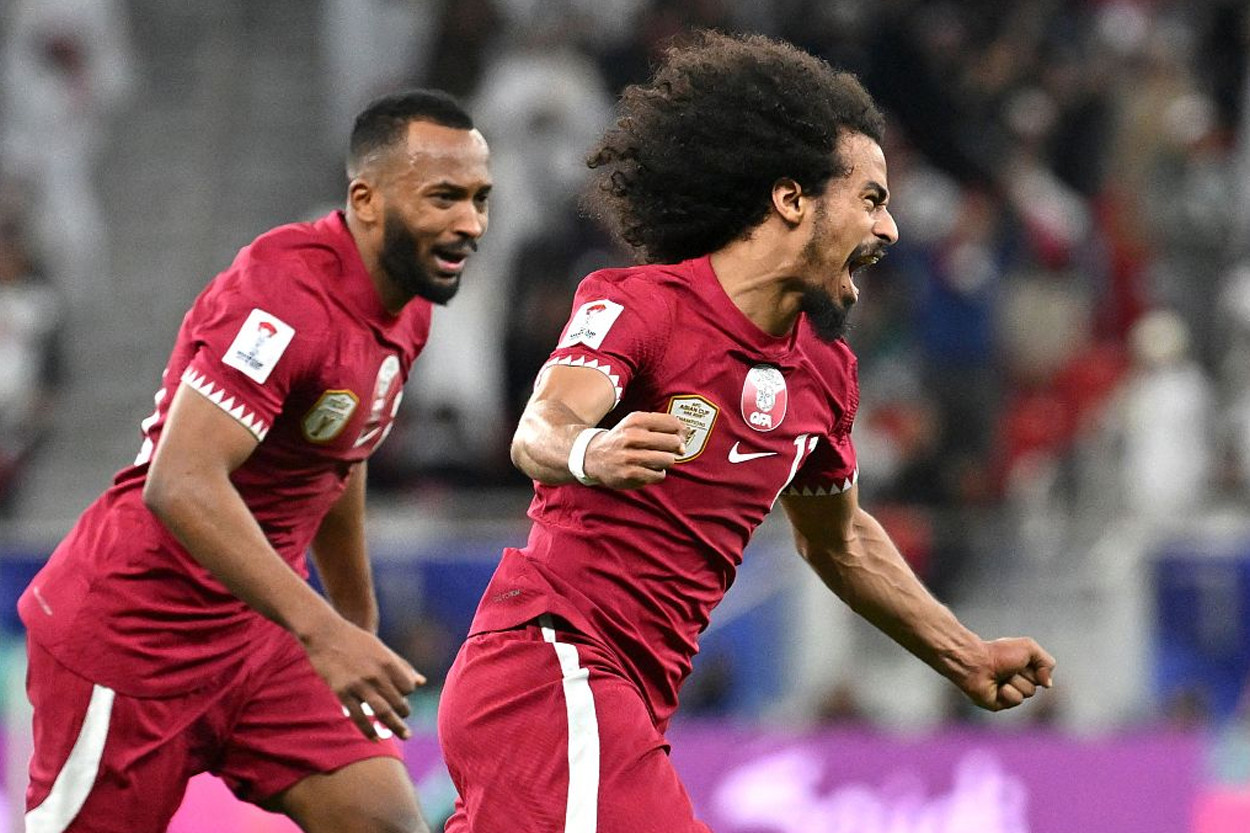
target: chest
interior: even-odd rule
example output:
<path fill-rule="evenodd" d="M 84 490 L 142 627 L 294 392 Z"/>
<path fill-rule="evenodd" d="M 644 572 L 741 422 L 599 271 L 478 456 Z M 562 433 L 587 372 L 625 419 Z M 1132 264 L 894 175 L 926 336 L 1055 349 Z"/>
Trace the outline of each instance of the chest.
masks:
<path fill-rule="evenodd" d="M 332 356 L 293 393 L 275 427 L 285 442 L 317 455 L 352 460 L 366 458 L 391 431 L 403 397 L 404 385 L 419 346 L 405 347 L 359 338 L 344 340 L 336 346 Z"/>
<path fill-rule="evenodd" d="M 840 393 L 833 384 L 806 361 L 773 362 L 729 346 L 714 352 L 697 351 L 660 365 L 639 388 L 645 402 L 625 403 L 628 410 L 644 409 L 669 413 L 681 420 L 688 430 L 687 451 L 675 466 L 682 474 L 705 482 L 727 484 L 737 491 L 757 488 L 768 502 L 794 476 L 820 440 L 837 434 L 850 411 L 846 390 Z"/>

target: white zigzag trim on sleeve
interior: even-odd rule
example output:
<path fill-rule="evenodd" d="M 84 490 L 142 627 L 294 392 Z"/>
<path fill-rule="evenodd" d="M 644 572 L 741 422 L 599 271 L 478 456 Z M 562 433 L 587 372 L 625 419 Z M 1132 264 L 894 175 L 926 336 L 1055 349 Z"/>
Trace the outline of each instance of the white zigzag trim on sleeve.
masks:
<path fill-rule="evenodd" d="M 613 373 L 609 365 L 588 357 L 580 356 L 576 357 L 567 356 L 548 361 L 541 369 L 539 375 L 550 367 L 557 365 L 572 366 L 582 366 L 598 370 L 606 376 L 613 386 L 615 393 L 615 400 L 618 405 L 624 391 L 621 386 L 619 374 Z"/>
<path fill-rule="evenodd" d="M 233 396 L 227 397 L 223 389 L 214 387 L 213 382 L 187 368 L 182 375 L 182 381 L 219 407 L 251 432 L 259 441 L 263 441 L 268 433 L 269 427 L 259 418 L 248 410 L 242 402 L 236 403 Z"/>
<path fill-rule="evenodd" d="M 850 477 L 845 479 L 840 487 L 836 483 L 825 487 L 818 487 L 814 489 L 808 485 L 801 489 L 792 486 L 787 488 L 783 493 L 787 495 L 804 496 L 824 496 L 844 493 L 857 483 L 859 474 L 857 467 Z"/>

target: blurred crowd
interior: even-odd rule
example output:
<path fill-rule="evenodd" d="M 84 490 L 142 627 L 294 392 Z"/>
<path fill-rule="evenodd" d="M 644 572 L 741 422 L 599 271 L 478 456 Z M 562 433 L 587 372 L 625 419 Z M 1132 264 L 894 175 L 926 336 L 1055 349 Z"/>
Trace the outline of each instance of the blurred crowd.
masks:
<path fill-rule="evenodd" d="M 587 146 L 612 117 L 613 97 L 627 84 L 645 79 L 654 55 L 695 27 L 777 34 L 861 76 L 890 117 L 887 156 L 901 241 L 884 262 L 860 279 L 863 295 L 849 340 L 861 358 L 863 404 L 857 426 L 865 497 L 939 592 L 952 587 L 977 546 L 971 521 L 1064 500 L 1075 514 L 1104 519 L 1120 514 L 1165 521 L 1218 501 L 1250 496 L 1250 160 L 1246 79 L 1250 13 L 1238 0 L 1044 0 L 1040 2 L 877 0 L 615 0 L 609 3 L 475 0 L 425 5 L 440 12 L 412 22 L 389 72 L 332 81 L 362 97 L 403 82 L 443 86 L 466 98 L 493 147 L 497 186 L 491 233 L 465 292 L 437 327 L 414 397 L 423 406 L 395 436 L 376 467 L 386 485 L 399 490 L 515 482 L 503 449 L 535 374 L 564 324 L 575 283 L 589 270 L 627 260 L 579 208 Z M 333 0 L 334 6 L 396 11 L 383 0 Z M 326 48 L 346 52 L 352 43 L 326 37 Z"/>
<path fill-rule="evenodd" d="M 21 471 L 47 435 L 53 405 L 66 376 L 61 351 L 70 304 L 107 275 L 106 225 L 92 179 L 99 152 L 107 136 L 111 116 L 126 100 L 134 81 L 123 7 L 113 0 L 10 0 L 0 4 L 0 516 L 10 510 Z"/>
<path fill-rule="evenodd" d="M 1056 503 L 1097 522 L 1122 515 L 1166 523 L 1203 507 L 1250 500 L 1250 7 L 1242 0 L 960 0 L 325 0 L 319 5 L 327 148 L 340 149 L 352 114 L 374 95 L 407 85 L 439 86 L 463 97 L 492 146 L 495 181 L 491 229 L 460 295 L 439 317 L 395 431 L 370 465 L 376 490 L 403 495 L 527 484 L 508 464 L 507 441 L 539 367 L 560 335 L 575 286 L 587 272 L 628 259 L 580 209 L 587 149 L 613 116 L 613 99 L 625 85 L 644 80 L 657 53 L 698 27 L 779 35 L 859 75 L 889 116 L 886 155 L 901 241 L 883 262 L 857 279 L 863 292 L 848 340 L 861 358 L 862 405 L 856 428 L 864 498 L 940 596 L 955 595 L 983 545 L 976 532 Z M 110 123 L 134 98 L 136 71 L 123 0 L 5 0 L 0 7 L 0 495 L 38 444 L 64 374 L 58 346 L 84 286 L 98 278 L 108 232 L 92 182 Z M 837 691 L 826 705 L 832 716 L 851 708 Z"/>

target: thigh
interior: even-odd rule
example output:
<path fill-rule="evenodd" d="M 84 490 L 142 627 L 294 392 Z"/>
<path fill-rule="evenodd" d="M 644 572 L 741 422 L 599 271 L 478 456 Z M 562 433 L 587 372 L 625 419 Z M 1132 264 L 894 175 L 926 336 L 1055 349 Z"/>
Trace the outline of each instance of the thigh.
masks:
<path fill-rule="evenodd" d="M 203 695 L 155 700 L 125 697 L 72 673 L 36 644 L 28 641 L 27 693 L 32 704 L 34 744 L 26 800 L 26 829 L 32 833 L 141 833 L 164 830 L 180 804 L 189 778 L 203 767 L 203 752 L 192 727 L 205 706 Z"/>
<path fill-rule="evenodd" d="M 395 758 L 382 757 L 358 761 L 331 772 L 307 776 L 265 803 L 266 809 L 288 815 L 307 833 L 346 833 L 353 831 L 376 833 L 429 833 L 420 811 L 415 792 L 403 763 Z"/>
<path fill-rule="evenodd" d="M 463 645 L 444 687 L 439 718 L 440 744 L 461 799 L 446 830 L 456 833 L 545 833 L 552 830 L 580 833 L 706 833 L 707 828 L 694 819 L 691 803 L 669 760 L 667 743 L 655 728 L 636 686 L 618 669 L 609 652 L 572 632 L 535 627 L 473 636 Z"/>
<path fill-rule="evenodd" d="M 262 805 L 304 779 L 315 775 L 330 773 L 357 762 L 379 757 L 400 759 L 399 745 L 393 738 L 370 742 L 344 713 L 337 698 L 313 668 L 299 643 L 283 631 L 270 644 L 257 645 L 259 662 L 254 662 L 243 704 L 229 728 L 222 755 L 212 768 L 240 799 Z"/>

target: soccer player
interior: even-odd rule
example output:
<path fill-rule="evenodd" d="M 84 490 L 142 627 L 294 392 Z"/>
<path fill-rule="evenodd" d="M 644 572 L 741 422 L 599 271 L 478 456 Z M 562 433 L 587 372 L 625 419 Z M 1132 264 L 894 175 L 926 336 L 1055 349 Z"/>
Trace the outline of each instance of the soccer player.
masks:
<path fill-rule="evenodd" d="M 312 222 L 281 226 L 258 237 L 200 294 L 183 321 L 135 461 L 82 516 L 20 598 L 19 611 L 28 631 L 28 693 L 34 708 L 34 746 L 27 797 L 26 831 L 163 831 L 179 806 L 188 778 L 205 770 L 219 775 L 241 799 L 287 815 L 308 831 L 427 831 L 394 735 L 408 738 L 406 697 L 424 678 L 377 638 L 378 612 L 364 536 L 366 460 L 390 430 L 411 364 L 427 340 L 433 305 L 449 301 L 487 223 L 488 147 L 458 102 L 441 92 L 414 90 L 377 99 L 357 117 L 350 140 L 346 207 Z M 329 601 L 306 582 L 309 547 Z"/>
<path fill-rule="evenodd" d="M 851 432 L 858 399 L 855 357 L 841 335 L 847 313 L 859 296 L 854 274 L 879 259 L 899 233 L 890 214 L 882 116 L 856 79 L 781 41 L 703 33 L 689 46 L 671 48 L 650 83 L 625 90 L 619 119 L 589 158 L 598 173 L 600 207 L 645 265 L 600 271 L 582 280 L 568 326 L 540 375 L 513 439 L 512 460 L 536 481 L 527 546 L 505 551 L 444 687 L 439 718 L 440 742 L 460 797 L 447 833 L 705 831 L 669 761 L 665 734 L 702 631 L 732 581 L 750 535 L 780 497 L 800 552 L 826 584 L 853 608 L 991 711 L 1015 706 L 1051 681 L 1052 658 L 1030 638 L 984 641 L 924 589 L 878 523 L 858 505 L 857 462 Z"/>

